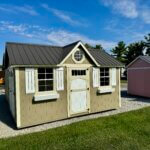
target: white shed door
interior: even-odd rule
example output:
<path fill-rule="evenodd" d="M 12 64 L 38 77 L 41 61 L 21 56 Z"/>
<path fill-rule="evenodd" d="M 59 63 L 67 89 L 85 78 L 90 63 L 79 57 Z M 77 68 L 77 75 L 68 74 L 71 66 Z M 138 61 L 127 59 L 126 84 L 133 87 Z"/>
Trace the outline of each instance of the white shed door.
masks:
<path fill-rule="evenodd" d="M 75 76 L 77 77 L 75 77 L 71 80 L 70 91 L 70 110 L 71 112 L 69 113 L 73 114 L 85 112 L 88 110 L 87 101 L 87 92 L 89 92 L 87 86 L 88 88 L 87 80 L 81 77 Z"/>

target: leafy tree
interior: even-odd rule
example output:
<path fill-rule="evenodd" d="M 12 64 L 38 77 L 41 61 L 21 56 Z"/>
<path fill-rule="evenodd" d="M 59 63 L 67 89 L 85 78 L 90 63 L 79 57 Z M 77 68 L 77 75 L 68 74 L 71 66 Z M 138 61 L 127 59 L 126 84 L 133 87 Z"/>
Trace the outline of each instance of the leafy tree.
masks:
<path fill-rule="evenodd" d="M 95 48 L 95 49 L 104 50 L 102 46 L 103 45 L 98 44 L 100 45 L 96 45 Z"/>
<path fill-rule="evenodd" d="M 133 61 L 134 59 L 141 55 L 143 55 L 143 52 L 145 48 L 145 45 L 143 41 L 141 41 L 139 42 L 131 43 L 127 48 L 127 50 L 125 54 L 126 61 L 126 65 Z"/>
<path fill-rule="evenodd" d="M 87 48 L 93 48 L 90 44 L 86 43 L 85 46 Z"/>
<path fill-rule="evenodd" d="M 146 53 L 146 54 L 150 56 L 150 34 L 149 34 L 143 38 L 145 38 L 144 45 L 145 43 Z"/>
<path fill-rule="evenodd" d="M 86 48 L 90 48 L 95 49 L 104 50 L 102 46 L 103 45 L 99 45 L 101 44 L 94 46 L 89 45 L 91 44 L 86 43 L 85 46 Z"/>
<path fill-rule="evenodd" d="M 125 62 L 125 54 L 127 49 L 126 44 L 122 41 L 120 41 L 116 47 L 111 50 L 111 51 L 116 58 L 118 60 L 123 63 Z"/>

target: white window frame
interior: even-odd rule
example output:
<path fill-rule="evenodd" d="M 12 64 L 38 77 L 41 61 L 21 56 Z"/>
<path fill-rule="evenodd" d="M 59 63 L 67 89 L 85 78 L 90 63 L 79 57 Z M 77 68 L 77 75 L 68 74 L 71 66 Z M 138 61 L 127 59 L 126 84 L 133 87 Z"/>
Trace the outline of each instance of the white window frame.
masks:
<path fill-rule="evenodd" d="M 78 48 L 72 53 L 72 58 L 74 62 L 78 64 L 79 63 L 81 63 L 85 60 L 85 56 L 84 51 Z M 76 60 L 74 56 L 77 51 L 83 51 L 83 56 L 81 60 L 79 61 Z"/>
<path fill-rule="evenodd" d="M 112 70 L 113 69 L 109 68 L 109 85 L 107 86 L 101 86 L 100 84 L 100 80 L 99 82 L 98 93 L 111 93 L 115 91 L 114 87 L 113 89 L 112 86 Z M 99 81 L 101 77 L 100 76 L 100 72 L 99 75 Z M 99 69 L 100 71 L 100 68 Z"/>
<path fill-rule="evenodd" d="M 39 82 L 38 83 L 38 92 L 47 92 L 54 91 L 54 69 L 52 68 L 43 67 L 42 69 L 47 69 L 52 69 L 52 73 L 49 73 L 53 75 L 53 78 L 47 79 L 49 78 L 41 79 L 38 78 L 38 81 L 49 81 L 53 81 L 53 90 L 51 90 L 39 91 Z M 40 67 L 37 69 L 37 71 L 38 75 L 37 73 L 37 77 L 39 74 L 44 74 L 46 76 L 47 73 L 46 72 L 42 73 L 38 73 L 38 70 L 39 69 L 41 69 Z"/>
<path fill-rule="evenodd" d="M 105 76 L 108 77 L 109 77 L 109 85 L 103 85 L 105 86 L 101 85 L 101 69 L 100 67 L 99 78 L 99 87 L 102 88 L 106 88 L 111 87 L 111 69 L 109 68 L 108 67 L 109 71 L 109 76 Z M 106 66 L 105 68 L 107 68 Z"/>
<path fill-rule="evenodd" d="M 55 75 L 56 73 L 55 68 L 52 67 L 53 71 L 53 90 L 47 91 L 39 91 L 38 77 L 38 68 L 36 69 L 35 70 L 36 73 L 35 74 L 36 78 L 35 76 L 36 82 L 36 94 L 34 95 L 45 95 L 49 94 L 53 93 L 51 94 L 56 93 L 56 79 Z M 49 68 L 47 67 L 42 67 L 45 68 Z M 40 68 L 40 67 L 39 66 L 39 68 Z"/>

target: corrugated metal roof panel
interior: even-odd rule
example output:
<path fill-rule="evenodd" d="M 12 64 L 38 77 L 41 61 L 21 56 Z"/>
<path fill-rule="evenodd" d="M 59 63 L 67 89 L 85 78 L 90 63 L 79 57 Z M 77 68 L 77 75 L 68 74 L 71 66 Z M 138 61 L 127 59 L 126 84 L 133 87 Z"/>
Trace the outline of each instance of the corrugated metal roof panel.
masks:
<path fill-rule="evenodd" d="M 17 43 L 7 43 L 6 45 L 6 49 L 8 53 L 10 65 L 56 65 L 60 63 L 78 43 L 79 41 L 70 44 L 63 47 L 56 46 L 42 45 L 31 44 Z M 104 51 L 102 51 L 94 49 L 88 49 L 88 50 L 94 58 L 98 64 L 99 64 L 102 66 L 115 67 L 120 66 L 124 66 L 114 58 L 108 54 Z"/>
<path fill-rule="evenodd" d="M 150 63 L 150 56 L 139 56 L 142 58 L 149 63 Z"/>
<path fill-rule="evenodd" d="M 96 49 L 89 49 L 89 51 L 91 54 L 102 67 L 108 66 L 109 67 L 113 67 L 117 66 L 115 67 L 119 66 L 117 67 L 124 66 L 123 64 L 118 61 L 113 57 L 109 55 L 109 54 L 104 51 L 103 51 Z"/>

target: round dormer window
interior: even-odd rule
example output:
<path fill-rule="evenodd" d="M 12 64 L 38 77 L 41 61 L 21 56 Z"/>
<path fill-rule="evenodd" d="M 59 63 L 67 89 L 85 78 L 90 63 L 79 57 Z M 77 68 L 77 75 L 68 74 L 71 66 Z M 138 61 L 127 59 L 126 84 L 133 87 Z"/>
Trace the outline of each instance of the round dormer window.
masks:
<path fill-rule="evenodd" d="M 83 58 L 84 57 L 84 53 L 81 51 L 76 51 L 74 54 L 74 59 L 77 61 L 81 61 Z"/>

